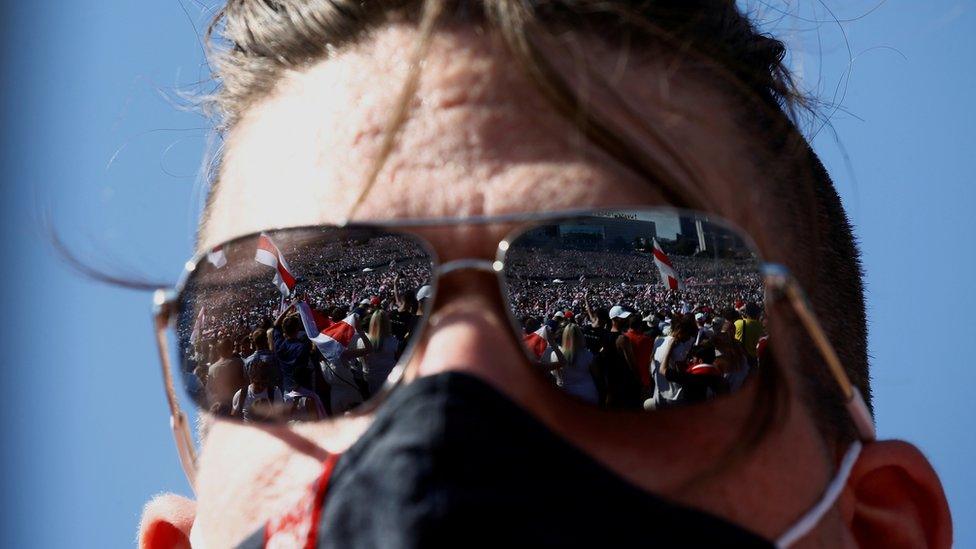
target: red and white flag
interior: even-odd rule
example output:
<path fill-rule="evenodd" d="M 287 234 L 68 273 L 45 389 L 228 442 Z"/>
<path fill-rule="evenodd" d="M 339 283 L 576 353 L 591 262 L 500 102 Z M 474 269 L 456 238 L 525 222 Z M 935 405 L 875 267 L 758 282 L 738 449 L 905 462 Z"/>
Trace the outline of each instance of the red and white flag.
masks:
<path fill-rule="evenodd" d="M 190 343 L 194 345 L 200 340 L 205 320 L 205 307 L 201 307 L 195 319 L 190 337 Z"/>
<path fill-rule="evenodd" d="M 207 261 L 211 264 L 218 269 L 226 265 L 227 261 L 225 252 L 223 251 L 222 246 L 217 246 L 207 253 Z"/>
<path fill-rule="evenodd" d="M 326 316 L 312 309 L 304 300 L 296 305 L 307 335 L 325 358 L 331 362 L 337 362 L 343 352 L 347 350 L 356 334 L 356 325 L 359 317 L 355 312 L 340 321 L 333 321 Z"/>
<path fill-rule="evenodd" d="M 544 353 L 549 344 L 549 329 L 547 325 L 543 324 L 539 329 L 532 333 L 525 335 L 523 339 L 526 346 L 536 358 L 537 360 L 541 360 Z"/>
<path fill-rule="evenodd" d="M 278 248 L 269 236 L 262 232 L 258 240 L 255 258 L 257 262 L 273 268 L 276 270 L 273 282 L 276 285 L 283 296 L 288 296 L 294 288 L 296 283 L 296 279 Z"/>
<path fill-rule="evenodd" d="M 673 290 L 685 290 L 685 284 L 680 279 L 669 258 L 662 249 L 655 238 L 653 241 L 653 252 L 654 262 L 660 274 L 663 285 Z"/>

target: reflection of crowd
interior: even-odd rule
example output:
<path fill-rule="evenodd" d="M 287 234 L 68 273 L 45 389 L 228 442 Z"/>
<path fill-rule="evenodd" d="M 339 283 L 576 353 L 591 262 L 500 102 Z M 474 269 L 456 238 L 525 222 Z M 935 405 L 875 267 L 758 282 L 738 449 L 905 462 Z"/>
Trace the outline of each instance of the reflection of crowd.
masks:
<path fill-rule="evenodd" d="M 309 420 L 349 412 L 380 390 L 416 328 L 421 299 L 428 297 L 430 264 L 421 250 L 394 237 L 381 237 L 355 243 L 331 243 L 288 251 L 289 262 L 301 278 L 286 303 L 270 282 L 268 270 L 246 261 L 210 271 L 193 280 L 185 293 L 204 309 L 182 311 L 178 326 L 191 391 L 213 411 L 252 421 L 271 419 Z M 563 390 L 602 407 L 627 409 L 660 408 L 694 402 L 736 390 L 757 366 L 762 334 L 761 313 L 762 286 L 754 263 L 740 260 L 676 257 L 672 259 L 686 286 L 681 292 L 664 289 L 651 258 L 631 251 L 623 252 L 519 249 L 509 252 L 506 271 L 509 299 L 540 368 Z M 336 323 L 355 315 L 355 333 L 341 354 L 327 358 L 309 338 L 309 326 L 296 311 L 295 302 L 308 303 L 310 315 Z"/>
<path fill-rule="evenodd" d="M 625 305 L 591 308 L 588 296 L 584 295 L 584 313 L 576 314 L 572 309 L 558 310 L 551 318 L 528 316 L 520 318 L 527 347 L 535 350 L 536 364 L 551 376 L 554 383 L 572 395 L 602 407 L 616 409 L 659 409 L 703 401 L 720 394 L 735 392 L 759 366 L 765 343 L 762 309 L 756 302 L 733 302 L 723 310 L 694 304 L 685 312 L 673 309 L 639 310 Z"/>
<path fill-rule="evenodd" d="M 685 290 L 671 291 L 660 284 L 658 271 L 650 257 L 631 251 L 540 250 L 523 247 L 507 257 L 507 280 L 511 307 L 522 326 L 528 346 L 534 348 L 538 364 L 564 390 L 582 399 L 607 408 L 655 409 L 695 402 L 738 389 L 758 364 L 758 350 L 764 346 L 761 306 L 764 291 L 754 260 L 672 257 L 672 263 L 684 282 Z"/>
<path fill-rule="evenodd" d="M 275 419 L 312 420 L 348 412 L 379 391 L 398 360 L 416 324 L 418 290 L 429 278 L 430 264 L 423 253 L 411 243 L 393 236 L 383 236 L 363 242 L 332 242 L 312 247 L 300 247 L 286 251 L 291 269 L 300 276 L 291 296 L 285 301 L 270 282 L 270 269 L 255 266 L 248 260 L 219 269 L 211 269 L 192 280 L 185 293 L 203 309 L 182 311 L 177 328 L 184 354 L 185 374 L 194 396 L 215 413 L 240 417 L 247 422 Z M 343 353 L 327 359 L 311 341 L 295 304 L 306 302 L 313 317 L 338 322 L 355 315 L 355 332 Z"/>

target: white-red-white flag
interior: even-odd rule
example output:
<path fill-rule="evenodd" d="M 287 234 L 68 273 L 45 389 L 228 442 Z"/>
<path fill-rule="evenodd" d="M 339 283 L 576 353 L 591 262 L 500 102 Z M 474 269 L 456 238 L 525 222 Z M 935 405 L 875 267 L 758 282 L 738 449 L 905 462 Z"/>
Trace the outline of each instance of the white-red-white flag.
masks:
<path fill-rule="evenodd" d="M 210 250 L 207 254 L 207 261 L 211 264 L 218 269 L 226 265 L 227 261 L 225 252 L 223 250 L 222 246 L 218 246 Z"/>
<path fill-rule="evenodd" d="M 190 337 L 190 343 L 194 345 L 200 340 L 205 320 L 205 307 L 201 307 L 195 319 Z"/>
<path fill-rule="evenodd" d="M 258 240 L 255 256 L 255 260 L 260 263 L 275 269 L 275 274 L 273 281 L 283 296 L 288 296 L 294 288 L 296 283 L 296 279 L 278 248 L 269 236 L 262 232 Z"/>
<path fill-rule="evenodd" d="M 539 329 L 532 333 L 526 334 L 523 338 L 525 345 L 536 358 L 537 360 L 541 360 L 544 353 L 549 344 L 549 328 L 547 325 L 543 324 Z"/>
<path fill-rule="evenodd" d="M 656 239 L 653 239 L 653 252 L 654 262 L 660 274 L 663 285 L 673 290 L 685 290 L 685 285 L 678 275 L 669 258 L 664 252 Z"/>
<path fill-rule="evenodd" d="M 325 358 L 331 362 L 337 362 L 343 352 L 347 350 L 356 334 L 356 327 L 358 316 L 355 312 L 340 321 L 333 321 L 326 316 L 312 309 L 306 302 L 302 301 L 296 305 L 307 335 Z"/>

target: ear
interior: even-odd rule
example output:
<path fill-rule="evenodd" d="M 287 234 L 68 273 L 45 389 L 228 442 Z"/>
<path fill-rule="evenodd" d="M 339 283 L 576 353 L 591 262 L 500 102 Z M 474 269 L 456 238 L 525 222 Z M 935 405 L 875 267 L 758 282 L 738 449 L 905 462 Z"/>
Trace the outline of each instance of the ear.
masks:
<path fill-rule="evenodd" d="M 189 549 L 191 545 L 189 539 L 190 530 L 194 522 L 196 510 L 196 503 L 192 500 L 172 494 L 162 494 L 153 498 L 144 508 L 139 529 L 139 549 Z"/>
<path fill-rule="evenodd" d="M 861 547 L 917 547 L 950 548 L 952 540 L 952 528 L 949 507 L 939 479 L 929 462 L 915 446 L 902 441 L 878 441 L 865 445 L 852 471 L 848 484 L 845 518 L 851 533 Z"/>

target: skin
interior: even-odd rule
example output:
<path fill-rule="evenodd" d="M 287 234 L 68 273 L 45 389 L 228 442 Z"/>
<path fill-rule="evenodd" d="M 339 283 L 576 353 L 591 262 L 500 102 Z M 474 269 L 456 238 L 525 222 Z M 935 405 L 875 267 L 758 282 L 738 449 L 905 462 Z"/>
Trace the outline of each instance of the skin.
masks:
<path fill-rule="evenodd" d="M 527 409 L 552 429 L 637 486 L 729 519 L 773 540 L 818 500 L 846 448 L 823 439 L 799 394 L 795 368 L 785 368 L 792 401 L 777 427 L 740 463 L 688 488 L 688 484 L 732 442 L 745 419 L 756 388 L 748 384 L 739 393 L 692 408 L 635 416 L 598 412 L 566 397 L 532 373 L 508 323 L 494 276 L 463 270 L 442 278 L 431 323 L 407 368 L 409 378 L 458 369 L 479 376 Z M 593 147 L 549 107 L 491 41 L 470 32 L 440 31 L 434 38 L 410 119 L 394 152 L 354 218 L 358 220 L 491 214 L 572 207 L 663 204 L 653 182 L 640 181 Z M 200 236 L 201 249 L 265 228 L 337 222 L 346 215 L 375 155 L 416 35 L 410 27 L 390 26 L 364 42 L 300 72 L 286 74 L 273 94 L 253 105 L 229 135 L 223 165 Z M 147 504 L 140 530 L 141 544 L 148 547 L 178 547 L 193 520 L 209 546 L 232 546 L 296 500 L 318 472 L 326 452 L 342 452 L 369 425 L 369 416 L 291 427 L 253 427 L 218 420 L 212 423 L 201 453 L 196 502 L 168 495 Z M 790 250 L 788 238 L 766 238 L 775 226 L 801 231 L 804 222 L 749 214 L 766 196 L 783 196 L 765 177 L 746 148 L 755 141 L 732 120 L 734 107 L 718 91 L 662 62 L 630 60 L 629 70 L 614 82 L 642 116 L 665 129 L 670 140 L 691 159 L 699 159 L 706 199 L 757 237 L 764 256 L 785 262 L 803 279 L 814 267 Z M 916 448 L 900 441 L 867 444 L 839 501 L 800 546 L 849 547 L 872 544 L 945 547 L 952 541 L 949 514 L 937 475 Z M 421 230 L 443 261 L 465 257 L 491 258 L 508 227 L 479 226 Z M 621 55 L 587 42 L 594 66 L 616 67 Z M 804 336 L 794 327 L 776 325 L 774 312 L 771 335 L 788 343 Z M 695 428 L 721 417 L 723 429 Z M 811 359 L 783 354 L 781 364 Z"/>

